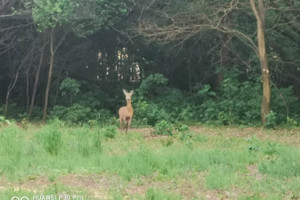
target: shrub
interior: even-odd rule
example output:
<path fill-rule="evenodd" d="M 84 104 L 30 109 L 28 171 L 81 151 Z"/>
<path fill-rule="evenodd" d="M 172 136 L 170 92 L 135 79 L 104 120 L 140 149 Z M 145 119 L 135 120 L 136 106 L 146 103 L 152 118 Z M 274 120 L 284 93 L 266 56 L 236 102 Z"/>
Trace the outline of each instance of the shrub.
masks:
<path fill-rule="evenodd" d="M 154 125 L 159 121 L 164 120 L 168 120 L 171 118 L 169 114 L 166 112 L 164 108 L 161 108 L 157 105 L 153 103 L 146 101 L 139 100 L 135 105 L 135 118 L 140 120 L 145 123 L 153 126 Z"/>
<path fill-rule="evenodd" d="M 192 137 L 189 133 L 189 127 L 186 125 L 180 125 L 176 127 L 175 128 L 178 132 L 180 135 L 180 139 L 183 140 L 190 139 Z"/>
<path fill-rule="evenodd" d="M 47 151 L 52 155 L 57 155 L 59 152 L 61 148 L 62 144 L 62 135 L 59 129 L 59 126 L 57 122 L 53 123 L 55 124 L 48 125 L 43 128 L 42 129 L 38 134 L 38 138 L 42 143 L 46 151 Z"/>
<path fill-rule="evenodd" d="M 159 89 L 159 86 L 164 86 L 167 84 L 168 80 L 169 79 L 165 78 L 162 74 L 151 74 L 143 80 L 141 84 L 137 90 L 138 95 L 142 97 L 146 95 L 146 96 L 150 97 L 154 95 L 155 94 L 155 90 Z"/>
<path fill-rule="evenodd" d="M 162 145 L 162 146 L 167 147 L 172 145 L 173 143 L 173 142 L 172 138 L 168 138 L 164 139 L 161 139 L 160 141 Z"/>
<path fill-rule="evenodd" d="M 85 106 L 75 103 L 72 106 L 68 107 L 57 105 L 59 106 L 54 106 L 54 107 L 50 113 L 51 118 L 57 118 L 68 123 L 69 124 L 73 125 L 74 124 L 78 124 L 82 125 L 82 124 L 86 123 L 92 126 L 94 125 L 101 124 L 105 124 L 110 118 L 111 120 L 111 115 L 109 111 L 104 109 L 98 110 L 92 109 L 91 107 Z"/>
<path fill-rule="evenodd" d="M 77 95 L 80 91 L 80 82 L 79 82 L 74 79 L 67 77 L 69 78 L 64 79 L 60 85 L 60 89 L 62 96 L 69 96 L 70 100 L 70 105 L 74 104 L 73 103 L 73 97 Z"/>
<path fill-rule="evenodd" d="M 114 138 L 117 134 L 117 127 L 112 125 L 111 126 L 107 126 L 107 127 L 101 129 L 101 132 L 104 134 L 105 138 L 110 138 L 110 139 Z"/>
<path fill-rule="evenodd" d="M 163 120 L 159 122 L 155 125 L 154 129 L 156 134 L 161 135 L 172 135 L 173 127 L 174 126 L 170 123 L 164 120 Z"/>
<path fill-rule="evenodd" d="M 273 111 L 269 111 L 271 112 L 266 116 L 266 123 L 264 125 L 265 128 L 274 128 L 276 124 L 276 113 L 273 112 Z"/>

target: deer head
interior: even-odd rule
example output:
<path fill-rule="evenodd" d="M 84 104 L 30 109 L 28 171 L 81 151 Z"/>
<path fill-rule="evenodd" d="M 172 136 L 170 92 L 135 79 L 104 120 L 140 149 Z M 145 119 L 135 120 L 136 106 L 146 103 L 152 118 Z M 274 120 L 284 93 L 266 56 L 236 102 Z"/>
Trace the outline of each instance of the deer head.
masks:
<path fill-rule="evenodd" d="M 131 98 L 134 92 L 132 89 L 129 93 L 124 89 L 123 88 L 123 92 L 125 96 L 126 100 L 127 101 L 131 101 Z"/>

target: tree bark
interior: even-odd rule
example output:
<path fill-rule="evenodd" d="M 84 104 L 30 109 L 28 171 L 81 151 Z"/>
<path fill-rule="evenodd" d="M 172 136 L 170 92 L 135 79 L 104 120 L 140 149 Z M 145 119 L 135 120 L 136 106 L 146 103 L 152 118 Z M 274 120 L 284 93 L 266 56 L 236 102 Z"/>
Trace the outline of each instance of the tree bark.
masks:
<path fill-rule="evenodd" d="M 265 42 L 265 9 L 264 5 L 263 0 L 258 0 L 258 6 L 256 6 L 255 1 L 256 0 L 250 0 L 251 7 L 254 13 L 257 20 L 257 27 L 258 49 L 258 53 L 260 61 L 262 74 L 263 95 L 262 99 L 261 110 L 261 116 L 262 124 L 266 124 L 266 117 L 270 112 L 270 100 L 271 96 L 270 81 L 270 76 L 266 51 Z"/>
<path fill-rule="evenodd" d="M 28 58 L 32 53 L 34 49 L 35 45 L 35 43 L 34 43 L 31 49 L 22 61 L 18 67 L 16 71 L 16 72 L 15 76 L 14 81 L 11 82 L 8 87 L 6 96 L 6 100 L 4 114 L 5 118 L 7 116 L 8 106 L 10 94 L 12 90 L 13 90 L 15 86 L 19 76 L 19 72 L 20 70 L 23 66 L 27 60 Z"/>
<path fill-rule="evenodd" d="M 52 28 L 50 36 L 50 64 L 49 66 L 48 79 L 45 94 L 45 100 L 43 112 L 43 120 L 44 124 L 46 122 L 47 112 L 48 103 L 49 93 L 51 82 L 53 69 L 54 57 L 57 50 L 62 43 L 66 35 L 66 33 L 64 33 L 64 34 L 54 49 L 53 45 L 54 47 L 54 28 Z"/>
<path fill-rule="evenodd" d="M 53 30 L 54 32 L 53 28 L 51 31 L 50 38 L 50 62 L 48 74 L 48 78 L 45 94 L 45 100 L 43 112 L 43 122 L 46 122 L 47 110 L 48 104 L 48 100 L 50 87 L 52 75 L 53 69 L 53 65 L 54 57 L 55 53 L 53 47 Z"/>
<path fill-rule="evenodd" d="M 38 83 L 39 79 L 40 72 L 43 60 L 44 54 L 46 43 L 46 35 L 45 33 L 44 38 L 43 45 L 40 59 L 38 67 L 36 73 L 34 85 L 32 96 L 31 98 L 31 102 L 29 110 L 28 117 L 30 119 L 32 112 L 35 100 L 35 99 L 37 88 Z"/>

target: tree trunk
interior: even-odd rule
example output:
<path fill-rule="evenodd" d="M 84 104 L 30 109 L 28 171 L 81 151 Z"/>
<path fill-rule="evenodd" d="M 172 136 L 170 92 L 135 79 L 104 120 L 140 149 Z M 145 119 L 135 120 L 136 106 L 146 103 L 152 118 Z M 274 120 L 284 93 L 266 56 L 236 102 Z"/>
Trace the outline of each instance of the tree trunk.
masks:
<path fill-rule="evenodd" d="M 17 69 L 14 81 L 10 83 L 7 90 L 6 101 L 4 113 L 5 118 L 7 115 L 8 106 L 10 94 L 12 90 L 13 90 L 15 86 L 19 76 L 19 72 L 21 68 L 22 68 L 26 61 L 33 51 L 34 49 L 34 45 L 35 45 L 34 43 L 31 49 L 22 61 Z"/>
<path fill-rule="evenodd" d="M 62 71 L 62 69 L 61 67 L 58 74 L 57 85 L 55 95 L 53 102 L 53 106 L 57 105 L 56 104 L 56 102 L 59 92 L 59 84 Z"/>
<path fill-rule="evenodd" d="M 32 112 L 35 100 L 35 99 L 37 88 L 38 83 L 39 79 L 40 72 L 43 60 L 44 54 L 46 43 L 46 35 L 44 35 L 44 39 L 41 55 L 38 67 L 36 73 L 34 85 L 33 91 L 31 99 L 31 102 L 29 110 L 28 117 L 30 119 Z"/>
<path fill-rule="evenodd" d="M 62 43 L 66 35 L 66 33 L 65 32 L 58 43 L 54 49 L 53 45 L 54 47 L 54 28 L 52 28 L 50 36 L 50 64 L 49 66 L 48 79 L 45 94 L 45 100 L 43 112 L 43 122 L 46 122 L 47 111 L 48 103 L 49 92 L 51 83 L 53 69 L 54 59 L 55 54 L 57 50 Z"/>
<path fill-rule="evenodd" d="M 265 9 L 264 5 L 263 0 L 258 0 L 258 8 L 255 4 L 255 0 L 250 0 L 251 6 L 257 20 L 257 27 L 258 49 L 258 53 L 260 61 L 262 74 L 263 94 L 262 102 L 261 107 L 261 114 L 262 124 L 266 124 L 266 117 L 270 112 L 270 100 L 271 96 L 270 83 L 270 77 L 268 64 L 267 53 L 266 55 L 265 38 Z"/>
<path fill-rule="evenodd" d="M 29 91 L 30 93 L 29 89 L 30 91 L 29 82 L 29 73 L 30 67 L 26 72 L 26 110 L 28 114 L 29 108 Z"/>
<path fill-rule="evenodd" d="M 43 122 L 46 122 L 47 110 L 48 104 L 48 100 L 50 87 L 52 75 L 53 69 L 53 65 L 54 57 L 55 53 L 53 47 L 53 29 L 52 29 L 50 37 L 50 62 L 48 74 L 48 78 L 45 94 L 45 100 L 43 112 Z"/>
<path fill-rule="evenodd" d="M 7 92 L 5 104 L 4 117 L 6 118 L 7 117 L 8 103 L 10 94 L 10 90 L 7 91 Z"/>

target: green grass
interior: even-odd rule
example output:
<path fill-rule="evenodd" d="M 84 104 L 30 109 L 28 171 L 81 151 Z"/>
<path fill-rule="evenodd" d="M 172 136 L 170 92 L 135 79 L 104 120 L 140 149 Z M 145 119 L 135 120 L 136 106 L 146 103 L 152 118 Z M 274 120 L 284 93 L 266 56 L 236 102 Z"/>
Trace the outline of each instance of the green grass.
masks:
<path fill-rule="evenodd" d="M 89 187 L 64 185 L 63 180 L 66 175 L 76 175 L 90 176 L 100 175 L 116 181 L 105 183 L 104 187 L 111 199 L 122 199 L 129 196 L 138 199 L 177 199 L 196 198 L 205 199 L 211 192 L 216 198 L 220 198 L 228 192 L 234 194 L 228 199 L 281 199 L 285 197 L 299 198 L 300 184 L 300 150 L 296 147 L 266 140 L 261 140 L 255 137 L 226 137 L 226 131 L 217 130 L 218 134 L 211 136 L 210 132 L 198 133 L 189 132 L 186 138 L 179 134 L 172 136 L 153 137 L 137 131 L 126 133 L 115 132 L 115 127 L 104 128 L 96 127 L 63 127 L 57 122 L 43 126 L 31 126 L 26 129 L 22 129 L 15 125 L 5 126 L 0 129 L 0 181 L 11 183 L 0 189 L 0 195 L 8 199 L 12 194 L 23 195 L 31 195 L 37 192 L 28 190 L 13 190 L 21 183 L 25 183 L 44 177 L 50 182 L 40 193 L 58 194 L 64 191 L 83 194 L 89 199 L 97 199 Z M 256 172 L 249 172 L 249 166 L 257 166 Z M 187 198 L 185 190 L 191 190 Z M 133 191 L 139 187 L 141 191 Z M 114 132 L 109 135 L 108 131 Z M 196 191 L 200 191 L 200 195 Z"/>

